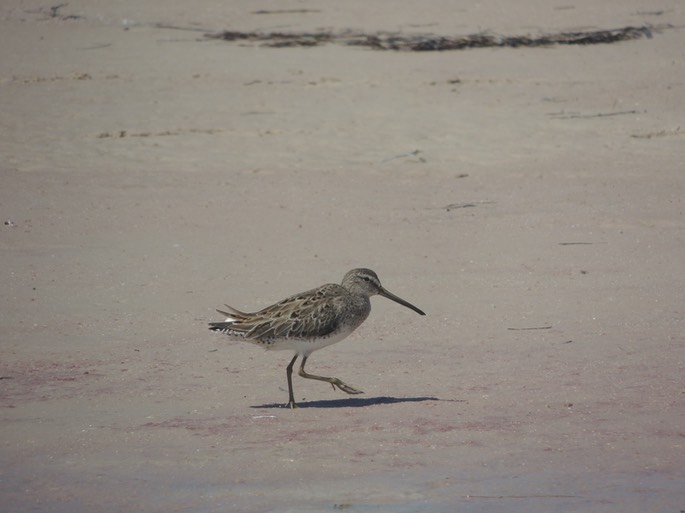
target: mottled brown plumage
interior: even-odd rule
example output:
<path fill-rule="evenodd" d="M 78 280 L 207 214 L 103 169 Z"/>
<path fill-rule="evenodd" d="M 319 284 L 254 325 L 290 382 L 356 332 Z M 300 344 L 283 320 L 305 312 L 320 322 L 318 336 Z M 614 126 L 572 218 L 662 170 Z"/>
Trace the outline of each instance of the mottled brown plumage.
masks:
<path fill-rule="evenodd" d="M 274 350 L 293 350 L 296 354 L 286 369 L 289 388 L 289 407 L 296 408 L 292 385 L 292 368 L 299 355 L 303 357 L 298 374 L 305 378 L 322 380 L 350 394 L 363 393 L 338 379 L 307 374 L 304 369 L 307 359 L 312 352 L 342 340 L 355 330 L 370 314 L 370 296 L 379 294 L 413 310 L 420 314 L 425 315 L 420 309 L 384 289 L 375 273 L 368 269 L 353 269 L 344 276 L 341 285 L 329 284 L 292 296 L 257 312 L 245 313 L 226 305 L 228 311 L 217 310 L 227 317 L 224 322 L 210 323 L 210 329 L 223 333 L 235 340 L 244 340 Z"/>

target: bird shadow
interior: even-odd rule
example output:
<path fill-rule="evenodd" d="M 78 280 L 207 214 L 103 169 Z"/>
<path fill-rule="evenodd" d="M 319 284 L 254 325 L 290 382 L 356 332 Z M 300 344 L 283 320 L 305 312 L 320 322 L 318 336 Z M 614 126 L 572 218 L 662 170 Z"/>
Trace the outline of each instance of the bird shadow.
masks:
<path fill-rule="evenodd" d="M 382 396 L 380 397 L 356 398 L 349 398 L 330 400 L 323 400 L 297 403 L 297 408 L 356 408 L 386 404 L 405 403 L 429 401 L 440 401 L 440 398 L 427 396 L 423 397 L 394 397 Z M 289 408 L 288 404 L 278 403 L 271 403 L 269 404 L 250 406 L 256 409 Z"/>

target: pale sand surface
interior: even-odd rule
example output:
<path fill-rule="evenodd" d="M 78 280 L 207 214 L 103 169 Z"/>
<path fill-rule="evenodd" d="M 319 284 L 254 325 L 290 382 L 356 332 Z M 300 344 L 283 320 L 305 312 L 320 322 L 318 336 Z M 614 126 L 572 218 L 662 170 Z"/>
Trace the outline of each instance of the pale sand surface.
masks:
<path fill-rule="evenodd" d="M 2 512 L 268 512 L 350 511 L 429 512 L 676 512 L 685 509 L 685 36 L 685 6 L 680 1 L 366 2 L 71 1 L 51 14 L 50 2 L 7 0 L 0 7 L 0 222 L 0 303 L 0 503 Z M 286 410 L 285 366 L 291 355 L 230 342 L 206 329 L 221 304 L 256 310 L 295 292 L 333 281 L 358 266 L 374 268 L 387 288 L 428 312 L 425 318 L 382 298 L 374 298 L 371 318 L 347 340 L 311 356 L 308 371 L 341 378 L 366 394 L 350 397 L 319 382 L 294 378 L 299 410 Z M 438 52 L 383 52 L 338 45 L 281 49 L 204 39 L 204 31 L 383 30 L 456 36 L 485 31 L 515 35 L 647 25 L 673 25 L 650 38 L 607 45 Z M 160 29 L 158 23 L 197 30 Z M 304 11 L 255 14 L 259 10 Z"/>

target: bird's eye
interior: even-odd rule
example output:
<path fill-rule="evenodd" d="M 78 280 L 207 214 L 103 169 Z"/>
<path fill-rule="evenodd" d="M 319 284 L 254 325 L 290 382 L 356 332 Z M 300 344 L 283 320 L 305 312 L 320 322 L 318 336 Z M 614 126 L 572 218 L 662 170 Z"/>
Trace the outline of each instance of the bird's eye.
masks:
<path fill-rule="evenodd" d="M 367 276 L 363 276 L 362 279 L 367 282 L 370 282 L 371 281 L 369 277 Z"/>

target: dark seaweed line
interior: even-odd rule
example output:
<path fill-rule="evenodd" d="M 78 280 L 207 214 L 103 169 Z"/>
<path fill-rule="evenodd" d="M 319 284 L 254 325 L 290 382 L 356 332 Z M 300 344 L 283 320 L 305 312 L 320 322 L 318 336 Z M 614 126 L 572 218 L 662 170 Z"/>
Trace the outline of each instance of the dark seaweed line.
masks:
<path fill-rule="evenodd" d="M 356 46 L 363 46 L 378 50 L 413 51 L 435 51 L 458 50 L 474 48 L 501 47 L 517 48 L 522 47 L 543 47 L 555 45 L 579 45 L 604 44 L 641 38 L 652 38 L 653 28 L 643 26 L 605 30 L 578 32 L 566 32 L 542 35 L 537 37 L 525 36 L 503 36 L 488 34 L 474 34 L 455 38 L 423 35 L 407 36 L 396 34 L 368 34 L 345 32 L 337 34 L 330 32 L 300 33 L 221 31 L 223 32 L 205 34 L 205 37 L 230 41 L 239 41 L 256 42 L 271 47 L 307 47 L 333 43 Z"/>

